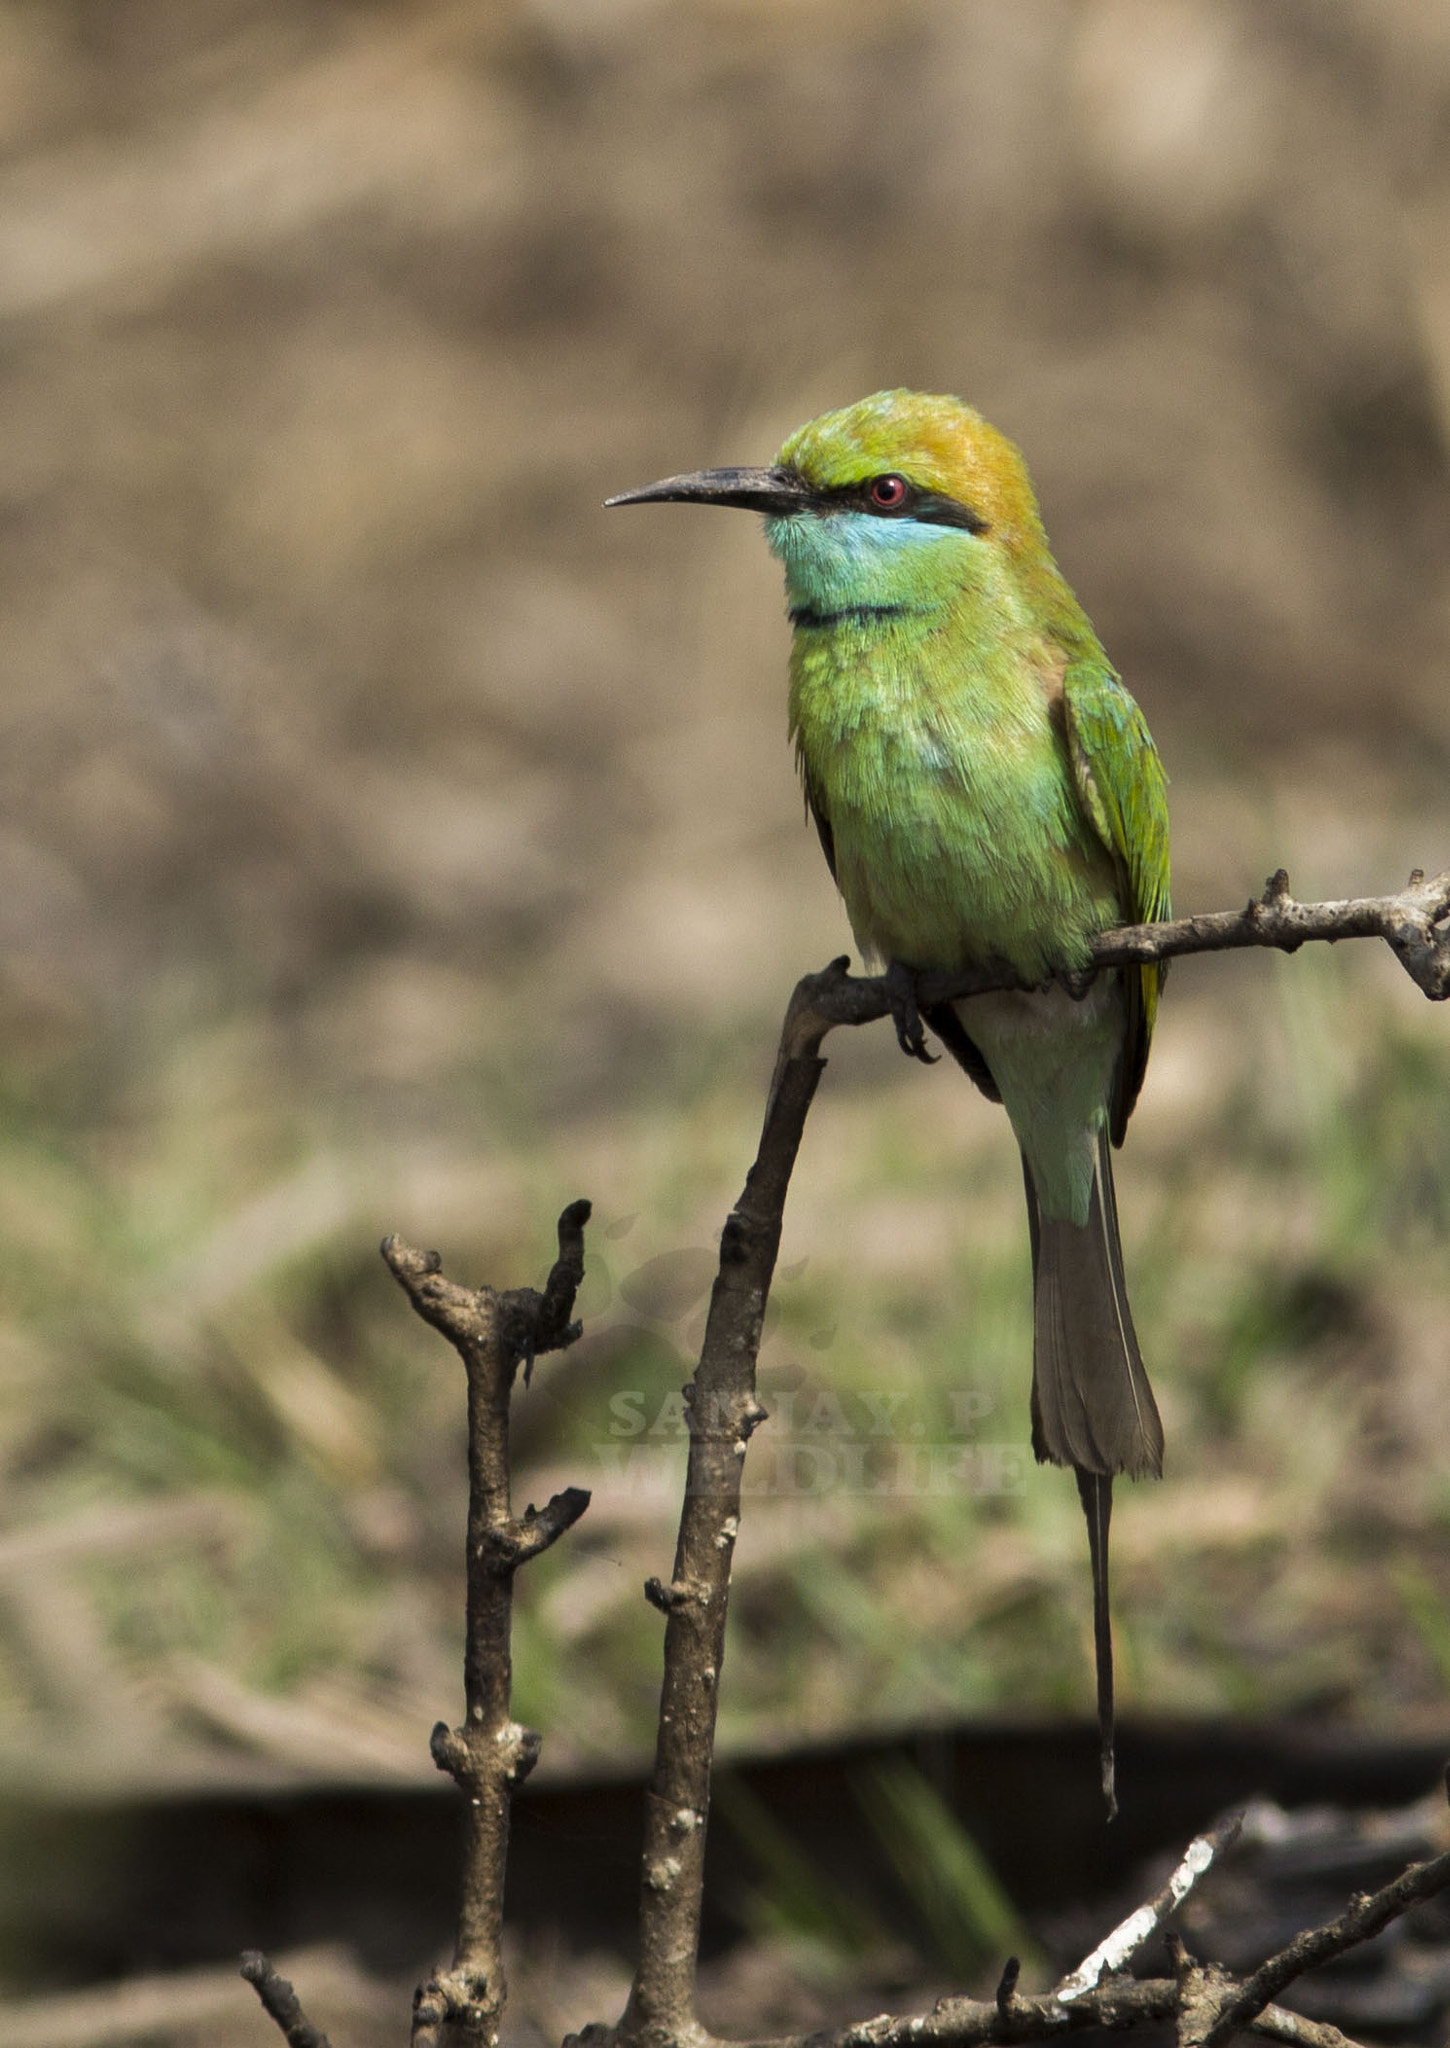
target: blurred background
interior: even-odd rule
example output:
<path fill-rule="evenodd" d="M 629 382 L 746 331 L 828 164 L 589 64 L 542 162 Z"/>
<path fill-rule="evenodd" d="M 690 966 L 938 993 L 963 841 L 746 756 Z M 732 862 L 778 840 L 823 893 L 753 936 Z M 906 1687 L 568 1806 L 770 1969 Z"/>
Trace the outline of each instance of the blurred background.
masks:
<path fill-rule="evenodd" d="M 408 1316 L 374 1250 L 386 1229 L 438 1246 L 458 1279 L 540 1284 L 564 1202 L 594 1199 L 585 1340 L 520 1396 L 520 1500 L 590 1484 L 591 1515 L 520 1583 L 517 1710 L 546 1733 L 541 1777 L 635 1769 L 650 1750 L 660 1629 L 638 1588 L 669 1564 L 686 1379 L 719 1230 L 752 1153 L 780 1015 L 793 980 L 851 942 L 795 786 L 783 722 L 788 625 L 755 520 L 674 509 L 602 513 L 606 494 L 701 464 L 764 461 L 800 420 L 890 383 L 963 394 L 1024 447 L 1060 561 L 1152 725 L 1171 775 L 1179 908 L 1235 908 L 1283 863 L 1299 896 L 1380 893 L 1445 864 L 1450 546 L 1450 16 L 1436 0 L 693 0 L 15 0 L 0 13 L 0 1089 L 0 1781 L 71 1798 L 330 1781 L 427 1784 L 426 1729 L 458 1701 L 463 1394 L 452 1355 Z M 1450 1039 L 1387 955 L 1359 947 L 1181 963 L 1118 1181 L 1130 1278 L 1171 1447 L 1162 1485 L 1124 1490 L 1116 1525 L 1120 1694 L 1139 1716 L 1290 1714 L 1400 1738 L 1443 1730 L 1450 1673 Z M 1004 1120 L 947 1068 L 908 1068 L 882 1029 L 836 1039 L 795 1182 L 762 1378 L 775 1419 L 742 1537 L 721 1736 L 735 1755 L 983 1714 L 1029 1723 L 1090 1708 L 1089 1590 L 1075 1489 L 1027 1461 L 1028 1257 L 1017 1165 Z M 954 1456 L 966 1483 L 935 1484 L 911 1447 Z"/>

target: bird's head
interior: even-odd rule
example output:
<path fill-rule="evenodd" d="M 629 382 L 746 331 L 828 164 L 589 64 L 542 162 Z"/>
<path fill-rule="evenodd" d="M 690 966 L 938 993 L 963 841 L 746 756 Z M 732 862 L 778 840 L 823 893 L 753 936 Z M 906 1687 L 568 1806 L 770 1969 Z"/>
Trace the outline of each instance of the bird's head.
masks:
<path fill-rule="evenodd" d="M 608 500 L 609 505 L 657 502 L 692 502 L 750 508 L 766 515 L 768 542 L 784 565 L 791 607 L 808 616 L 867 605 L 932 611 L 961 593 L 1002 583 L 1004 573 L 1046 555 L 1046 544 L 1025 463 L 1015 445 L 957 398 L 891 389 L 815 419 L 790 435 L 770 468 L 709 470 L 678 476 Z"/>

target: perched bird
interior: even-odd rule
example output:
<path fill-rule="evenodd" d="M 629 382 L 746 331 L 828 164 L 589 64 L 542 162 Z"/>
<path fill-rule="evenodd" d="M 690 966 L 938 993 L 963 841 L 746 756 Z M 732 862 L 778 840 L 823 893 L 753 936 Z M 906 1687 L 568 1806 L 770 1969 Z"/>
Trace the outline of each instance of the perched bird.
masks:
<path fill-rule="evenodd" d="M 1091 1540 L 1104 1793 L 1114 1811 L 1107 1541 L 1113 1476 L 1160 1473 L 1163 1431 L 1137 1343 L 1124 1278 L 1110 1162 L 1142 1084 L 1161 977 L 1157 966 L 1107 972 L 1071 989 L 1051 976 L 1086 967 L 1094 933 L 1169 915 L 1169 865 L 1165 775 L 1146 725 L 1051 555 L 1023 458 L 1016 447 L 959 399 L 891 389 L 809 422 L 788 438 L 771 468 L 718 469 L 678 476 L 608 500 L 611 505 L 673 501 L 742 507 L 764 513 L 766 541 L 782 563 L 793 630 L 788 720 L 809 809 L 862 952 L 885 967 L 903 1049 L 927 1058 L 915 986 L 920 973 L 1002 962 L 1029 987 L 928 1007 L 924 1018 L 981 1090 L 1004 1105 L 1022 1154 L 1034 1269 L 1033 1443 L 1037 1458 L 1075 1468 Z"/>

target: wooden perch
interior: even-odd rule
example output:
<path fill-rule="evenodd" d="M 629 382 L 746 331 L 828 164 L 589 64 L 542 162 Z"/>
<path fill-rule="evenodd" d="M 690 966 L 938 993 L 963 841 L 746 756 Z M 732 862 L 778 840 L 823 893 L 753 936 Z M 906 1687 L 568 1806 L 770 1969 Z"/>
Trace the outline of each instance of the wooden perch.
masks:
<path fill-rule="evenodd" d="M 844 958 L 797 984 L 787 1011 L 758 1154 L 724 1229 L 700 1362 L 686 1393 L 690 1440 L 686 1489 L 670 1581 L 649 1580 L 645 1595 L 665 1616 L 664 1668 L 654 1768 L 646 1801 L 637 1970 L 623 2017 L 570 2038 L 580 2048 L 715 2048 L 694 2012 L 706 1828 L 730 1580 L 749 1437 L 765 1416 L 754 1391 L 756 1363 L 790 1178 L 823 1064 L 818 1050 L 829 1029 L 885 1017 L 893 1007 L 886 980 L 849 976 Z M 389 1238 L 382 1252 L 415 1308 L 459 1350 L 468 1378 L 470 1476 L 464 1726 L 434 1729 L 432 1754 L 466 1794 L 468 1816 L 462 1901 L 454 1963 L 421 1985 L 414 2006 L 413 2048 L 449 2041 L 495 2048 L 505 1995 L 500 1942 L 510 1794 L 537 1759 L 540 1737 L 510 1719 L 510 1639 L 512 1574 L 579 1519 L 589 1495 L 571 1488 L 516 1518 L 509 1501 L 508 1403 L 517 1369 L 579 1334 L 571 1319 L 590 1204 L 576 1201 L 559 1218 L 559 1256 L 543 1292 L 467 1290 L 443 1278 L 437 1257 Z M 1008 1959 L 993 2000 L 945 1999 L 928 2015 L 876 2018 L 845 2028 L 751 2044 L 751 2048 L 955 2048 L 1046 2040 L 1070 2030 L 1174 2022 L 1182 2048 L 1222 2048 L 1238 2030 L 1302 2048 L 1354 2048 L 1341 2033 L 1271 2003 L 1294 1977 L 1368 1939 L 1413 1904 L 1450 1886 L 1450 1854 L 1410 1868 L 1375 1896 L 1357 1898 L 1339 1919 L 1299 1936 L 1244 1982 L 1190 1959 L 1168 1922 L 1237 1833 L 1237 1816 L 1192 1843 L 1165 1888 L 1118 1927 L 1048 1994 L 1021 1995 L 1015 1959 Z M 1450 997 L 1450 872 L 1426 882 L 1418 870 L 1400 895 L 1350 902 L 1298 905 L 1281 870 L 1245 909 L 1108 932 L 1093 942 L 1091 967 L 1060 979 L 1079 989 L 1100 969 L 1251 945 L 1292 951 L 1308 940 L 1383 937 L 1430 999 Z M 243 1970 L 293 2048 L 328 2048 L 264 1957 L 249 1954 Z M 1022 983 L 992 966 L 972 974 L 922 976 L 923 1006 Z M 1138 1982 L 1121 1973 L 1157 1930 L 1168 1933 L 1174 1976 Z"/>
<path fill-rule="evenodd" d="M 874 1021 L 892 1012 L 886 977 L 852 977 L 843 958 L 797 984 L 789 1003 L 758 1152 L 739 1202 L 727 1220 L 699 1367 L 687 1392 L 691 1450 L 672 1580 L 648 1582 L 645 1596 L 667 1615 L 659 1731 L 645 1820 L 638 1965 L 626 2011 L 616 2027 L 585 2030 L 589 2048 L 700 2048 L 706 2037 L 693 2010 L 709 1788 L 734 1541 L 738 1532 L 742 1470 L 750 1433 L 764 1417 L 755 1395 L 755 1367 L 791 1174 L 824 1062 L 818 1054 L 829 1029 Z M 1427 884 L 1418 870 L 1398 896 L 1318 905 L 1296 904 L 1281 869 L 1246 909 L 1109 932 L 1093 943 L 1094 968 L 1069 980 L 1082 987 L 1097 968 L 1252 945 L 1294 951 L 1307 940 L 1373 936 L 1386 939 L 1426 993 L 1438 1001 L 1450 993 L 1450 871 Z M 1082 2024 L 1120 2025 L 1179 2013 L 1180 1985 L 1129 1994 L 1114 1976 L 1137 1944 L 1093 1959 L 1104 1982 L 1065 1980 L 1066 1997 L 1014 2002 L 1010 2033 L 998 2007 L 955 2002 L 953 2023 L 878 2021 L 813 2041 L 813 2048 L 860 2048 L 900 2039 L 1026 2039 Z M 922 976 L 918 990 L 923 1007 L 970 993 L 1022 985 L 1010 971 L 991 968 L 974 974 Z M 1193 1860 L 1206 1869 L 1224 1843 L 1216 1836 L 1195 1844 L 1165 1894 L 1134 1916 L 1148 1935 L 1194 1882 Z M 1281 2039 L 1293 2015 L 1274 2023 Z"/>
<path fill-rule="evenodd" d="M 1269 877 L 1263 896 L 1249 901 L 1242 911 L 1205 913 L 1155 924 L 1122 927 L 1100 934 L 1092 943 L 1092 965 L 1082 972 L 1057 976 L 1066 986 L 1081 991 L 1100 969 L 1245 948 L 1274 949 L 1292 953 L 1308 942 L 1373 937 L 1387 942 L 1418 987 L 1431 1001 L 1450 999 L 1450 870 L 1427 880 L 1415 869 L 1404 891 L 1384 897 L 1303 904 L 1292 898 L 1285 869 Z M 791 1051 L 814 1051 L 830 1028 L 874 1022 L 892 1011 L 886 977 L 849 976 L 849 956 L 842 956 L 820 973 L 803 978 L 792 999 L 793 1027 L 788 1024 L 787 1043 Z M 921 975 L 915 992 L 923 1009 L 975 993 L 1033 987 L 1000 962 L 962 972 Z"/>
<path fill-rule="evenodd" d="M 664 1668 L 655 1761 L 646 1804 L 638 1968 L 616 2039 L 621 2043 L 685 2043 L 699 2034 L 694 2008 L 706 1831 L 718 1695 L 734 1544 L 738 1533 L 743 1465 L 750 1436 L 766 1415 L 755 1394 L 755 1369 L 766 1305 L 780 1239 L 785 1198 L 808 1111 L 825 1062 L 808 1055 L 792 1060 L 772 1091 L 760 1145 L 741 1197 L 726 1222 L 699 1365 L 687 1393 L 689 1449 L 685 1494 L 671 1582 L 649 1581 L 645 1596 L 666 1614 Z"/>

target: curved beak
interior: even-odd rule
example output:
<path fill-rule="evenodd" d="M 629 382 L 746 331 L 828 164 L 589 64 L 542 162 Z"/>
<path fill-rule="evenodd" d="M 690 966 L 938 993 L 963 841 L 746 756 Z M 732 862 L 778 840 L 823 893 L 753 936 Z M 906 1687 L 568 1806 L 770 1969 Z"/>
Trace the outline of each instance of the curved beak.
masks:
<path fill-rule="evenodd" d="M 796 472 L 781 468 L 729 468 L 712 469 L 671 477 L 642 488 L 613 496 L 605 501 L 606 507 L 643 503 L 688 502 L 745 508 L 776 516 L 806 510 L 814 500 L 810 488 Z"/>

